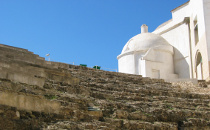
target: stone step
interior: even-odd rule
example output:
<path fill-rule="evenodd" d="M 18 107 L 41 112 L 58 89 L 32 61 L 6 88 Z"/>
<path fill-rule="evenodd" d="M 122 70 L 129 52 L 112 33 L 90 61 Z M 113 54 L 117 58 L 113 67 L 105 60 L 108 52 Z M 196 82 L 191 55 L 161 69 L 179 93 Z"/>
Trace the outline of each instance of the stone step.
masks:
<path fill-rule="evenodd" d="M 0 55 L 1 61 L 5 61 L 21 64 L 27 64 L 25 63 L 30 64 L 34 65 L 32 64 L 40 66 L 44 66 L 45 62 L 44 59 L 36 59 L 36 57 L 32 57 L 27 59 L 27 60 L 24 58 L 15 57 L 11 58 L 5 58 L 4 56 Z"/>
<path fill-rule="evenodd" d="M 110 123 L 110 126 L 114 126 L 113 129 L 128 129 L 132 130 L 147 129 L 149 130 L 164 129 L 177 130 L 178 126 L 177 123 L 173 122 L 155 122 L 153 123 L 144 121 L 134 120 L 125 120 L 119 119 L 105 118 L 105 121 Z"/>
<path fill-rule="evenodd" d="M 0 48 L 0 50 L 2 53 L 1 54 L 2 56 L 6 56 L 8 58 L 20 57 L 18 58 L 23 57 L 21 58 L 29 57 L 40 57 L 38 55 L 31 53 L 33 52 L 25 51 L 21 51 L 17 50 L 19 51 L 15 51 L 8 49 Z"/>
<path fill-rule="evenodd" d="M 12 70 L 2 67 L 0 67 L 0 72 L 1 70 L 0 77 L 1 79 L 5 79 L 10 80 L 13 82 L 17 82 L 24 83 L 30 85 L 34 85 L 38 86 L 42 88 L 44 85 L 45 79 L 41 78 L 38 78 L 31 74 L 27 73 L 25 73 L 21 71 L 15 70 L 17 71 Z"/>
<path fill-rule="evenodd" d="M 26 49 L 15 47 L 7 45 L 1 44 L 0 45 L 0 49 L 3 50 L 16 51 L 20 52 L 24 52 L 28 53 L 33 54 L 33 52 L 31 52 Z"/>
<path fill-rule="evenodd" d="M 0 69 L 1 67 L 4 71 L 5 70 L 16 73 L 23 73 L 29 75 L 33 77 L 35 76 L 36 77 L 46 77 L 46 75 L 43 69 L 41 68 L 31 66 L 21 65 L 20 65 L 16 63 L 2 62 L 1 60 L 0 65 Z"/>

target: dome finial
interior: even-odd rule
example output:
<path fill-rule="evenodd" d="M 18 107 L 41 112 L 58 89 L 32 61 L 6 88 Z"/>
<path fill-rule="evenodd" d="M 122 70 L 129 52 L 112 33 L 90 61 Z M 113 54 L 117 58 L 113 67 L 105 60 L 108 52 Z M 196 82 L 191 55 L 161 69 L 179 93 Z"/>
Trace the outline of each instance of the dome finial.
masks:
<path fill-rule="evenodd" d="M 148 33 L 148 26 L 145 24 L 144 23 L 141 27 L 141 33 Z"/>

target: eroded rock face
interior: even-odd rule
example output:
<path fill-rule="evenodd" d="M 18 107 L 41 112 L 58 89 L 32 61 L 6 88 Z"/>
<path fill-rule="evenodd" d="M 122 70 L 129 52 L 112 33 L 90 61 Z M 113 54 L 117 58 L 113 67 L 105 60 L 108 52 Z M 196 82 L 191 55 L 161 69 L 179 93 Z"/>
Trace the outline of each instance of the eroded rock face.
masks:
<path fill-rule="evenodd" d="M 60 63 L 44 61 L 44 59 L 28 51 L 23 49 L 0 45 L 0 107 L 0 128 L 3 129 L 88 129 L 104 129 L 108 130 L 115 129 L 146 129 L 150 130 L 161 129 L 168 129 L 172 130 L 183 129 L 210 129 L 210 95 L 207 93 L 197 93 L 194 91 L 189 91 L 192 87 L 181 87 L 182 83 L 173 85 L 162 80 L 158 79 L 142 78 L 141 76 L 124 74 L 120 73 L 103 71 L 80 66 L 76 66 Z M 196 86 L 200 89 L 208 89 L 208 84 L 204 87 Z M 200 84 L 205 86 L 205 83 Z"/>

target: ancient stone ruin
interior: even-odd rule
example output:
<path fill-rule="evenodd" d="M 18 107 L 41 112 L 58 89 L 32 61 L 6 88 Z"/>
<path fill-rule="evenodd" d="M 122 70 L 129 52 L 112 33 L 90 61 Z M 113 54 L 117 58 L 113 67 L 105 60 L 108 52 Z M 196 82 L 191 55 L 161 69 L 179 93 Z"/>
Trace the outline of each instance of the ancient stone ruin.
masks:
<path fill-rule="evenodd" d="M 104 130 L 123 129 L 137 130 L 141 129 L 154 130 L 164 130 L 168 129 L 173 130 L 194 130 L 198 129 L 206 130 L 210 129 L 210 96 L 208 83 L 202 81 L 201 85 L 191 85 L 189 82 L 187 87 L 182 84 L 172 84 L 160 79 L 143 78 L 138 75 L 132 75 L 93 69 L 81 66 L 75 66 L 62 63 L 45 61 L 44 59 L 24 49 L 4 45 L 0 45 L 0 129 L 16 129 L 20 130 L 29 129 L 40 129 L 44 130 L 51 129 L 76 129 L 80 130 L 89 129 L 100 129 Z"/>

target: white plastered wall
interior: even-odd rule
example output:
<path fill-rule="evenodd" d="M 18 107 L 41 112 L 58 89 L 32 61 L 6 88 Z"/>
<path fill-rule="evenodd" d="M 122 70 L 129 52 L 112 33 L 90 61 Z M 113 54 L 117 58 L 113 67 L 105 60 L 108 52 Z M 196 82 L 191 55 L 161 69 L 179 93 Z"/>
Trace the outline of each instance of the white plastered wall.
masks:
<path fill-rule="evenodd" d="M 209 57 L 210 51 L 209 46 L 207 40 L 208 37 L 207 32 L 207 27 L 205 23 L 207 22 L 204 15 L 205 15 L 205 11 L 208 3 L 203 3 L 206 1 L 204 0 L 191 0 L 190 3 L 191 8 L 190 21 L 191 34 L 192 52 L 193 70 L 193 74 L 195 79 L 196 77 L 196 55 L 198 51 L 200 52 L 202 56 L 203 78 L 203 79 L 207 79 L 209 76 Z M 194 37 L 195 36 L 194 31 L 194 21 L 197 20 L 198 27 L 198 31 L 199 41 L 196 45 Z M 210 10 L 206 9 L 209 11 L 210 11 Z"/>
<path fill-rule="evenodd" d="M 172 21 L 167 24 L 159 29 L 155 30 L 154 33 L 161 34 L 173 47 L 174 45 L 174 59 L 175 73 L 179 74 L 179 78 L 196 78 L 196 70 L 195 61 L 196 53 L 198 50 L 201 52 L 203 60 L 203 76 L 205 80 L 209 75 L 209 60 L 210 50 L 210 46 L 208 43 L 208 37 L 210 40 L 207 29 L 208 31 L 210 28 L 210 1 L 208 0 L 190 0 L 190 2 L 172 11 Z M 194 20 L 197 19 L 198 27 L 199 41 L 197 45 L 195 44 L 194 33 Z M 190 28 L 189 30 L 188 23 L 184 24 L 184 20 L 186 17 L 190 18 L 189 23 Z M 206 14 L 205 19 L 204 18 L 204 14 L 205 16 Z"/>
<path fill-rule="evenodd" d="M 169 79 L 173 77 L 170 76 L 174 74 L 173 61 L 173 57 L 171 52 L 160 50 L 153 49 L 151 50 L 150 50 L 149 54 L 143 58 L 143 59 L 145 63 L 144 63 L 146 67 L 145 68 L 146 72 L 145 72 L 146 77 L 159 78 L 165 79 Z M 159 77 L 156 76 L 158 75 L 153 73 L 155 73 L 159 73 Z M 144 67 L 144 65 L 141 66 Z"/>
<path fill-rule="evenodd" d="M 204 13 L 205 27 L 206 36 L 206 40 L 208 55 L 208 62 L 206 66 L 208 65 L 208 72 L 207 70 L 204 74 L 205 78 L 209 78 L 210 76 L 210 2 L 209 0 L 205 0 L 203 1 L 204 9 Z"/>
<path fill-rule="evenodd" d="M 185 17 L 189 16 L 189 12 L 191 11 L 190 4 L 191 3 L 188 3 L 184 5 L 179 8 L 176 9 L 171 11 L 172 13 L 172 18 L 174 23 L 177 23 L 182 22 Z"/>
<path fill-rule="evenodd" d="M 142 75 L 142 72 L 145 72 L 140 68 L 144 66 L 145 65 L 141 65 L 141 59 L 145 53 L 146 52 L 135 52 L 134 58 L 135 60 L 135 74 L 140 75 Z"/>
<path fill-rule="evenodd" d="M 190 58 L 189 41 L 189 36 L 188 25 L 187 25 L 183 23 L 179 26 L 169 31 L 162 34 L 161 36 L 167 40 L 174 48 L 174 72 L 179 75 L 179 78 L 190 78 L 190 63 L 191 65 Z"/>
<path fill-rule="evenodd" d="M 131 54 L 126 54 L 122 56 L 119 56 L 118 61 L 118 66 L 119 72 L 133 74 L 135 74 L 135 64 L 134 57 L 133 53 L 129 53 Z"/>
<path fill-rule="evenodd" d="M 210 56 L 210 0 L 204 0 L 204 13 L 205 27 L 206 37 L 207 35 L 206 39 L 207 38 L 208 54 Z M 208 59 L 210 62 L 210 58 L 209 56 Z"/>

